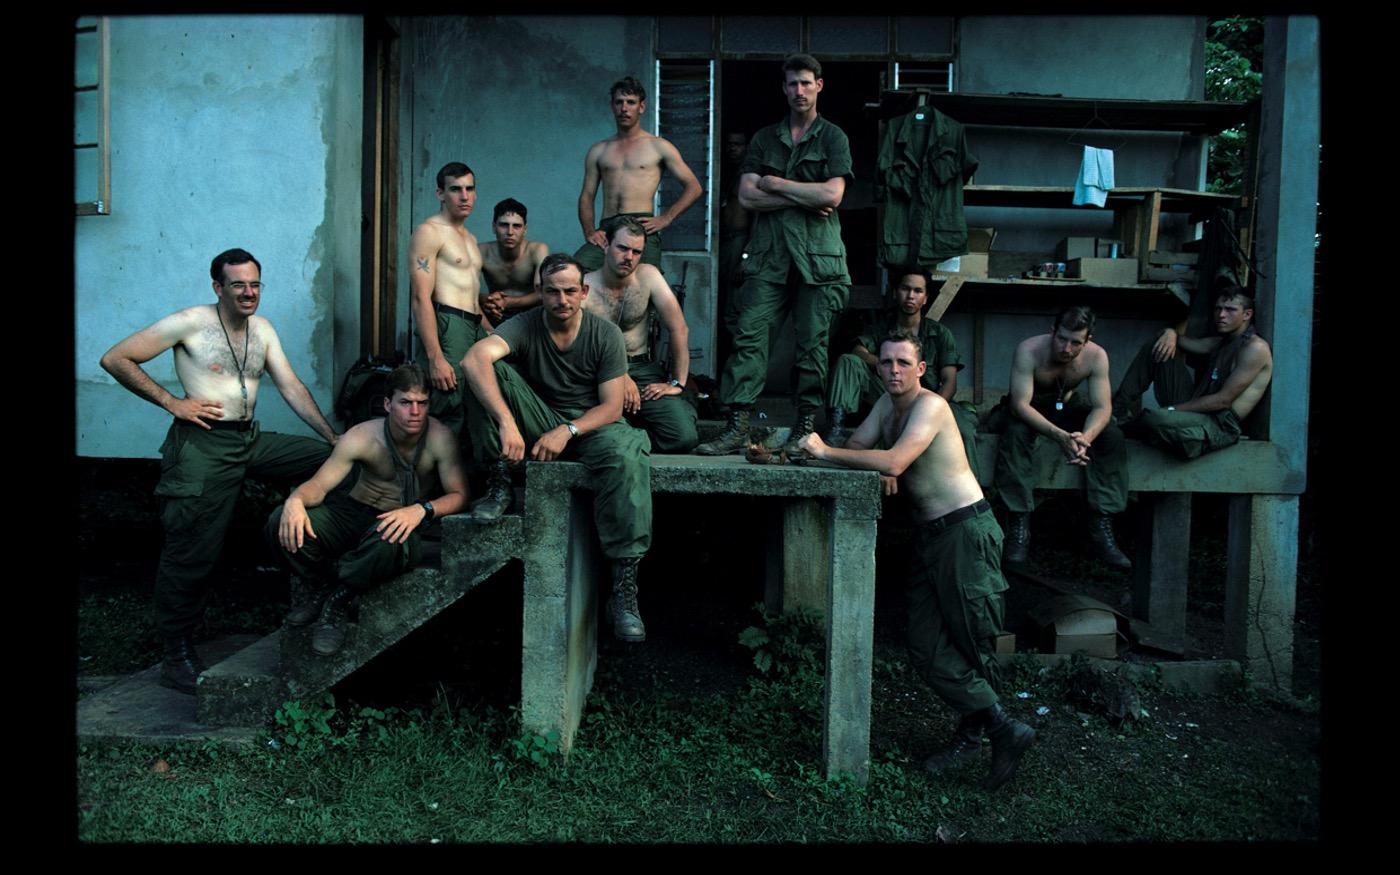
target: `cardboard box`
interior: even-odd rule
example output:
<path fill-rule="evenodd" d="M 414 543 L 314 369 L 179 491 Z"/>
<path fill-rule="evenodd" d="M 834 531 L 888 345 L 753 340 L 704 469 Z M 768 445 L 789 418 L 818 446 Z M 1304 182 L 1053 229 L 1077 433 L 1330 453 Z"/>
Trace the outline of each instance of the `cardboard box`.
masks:
<path fill-rule="evenodd" d="M 995 644 L 995 653 L 1000 654 L 1014 654 L 1016 651 L 1015 647 L 1016 643 L 1016 634 L 1008 632 L 1003 632 L 996 637 Z"/>
<path fill-rule="evenodd" d="M 949 276 L 954 275 L 977 278 L 984 278 L 988 277 L 989 252 L 970 252 L 939 263 L 932 272 L 936 276 Z"/>
<path fill-rule="evenodd" d="M 1139 262 L 1133 258 L 1072 258 L 1067 263 L 1067 276 L 1082 278 L 1091 283 L 1110 286 L 1136 285 L 1138 281 Z"/>
<path fill-rule="evenodd" d="M 1055 260 L 1065 262 L 1075 258 L 1109 258 L 1121 255 L 1123 248 L 1120 240 L 1106 237 L 1068 237 L 1060 240 L 1056 247 Z M 1113 247 L 1117 247 L 1116 254 Z"/>
<path fill-rule="evenodd" d="M 1128 621 L 1120 614 L 1101 602 L 1081 595 L 1063 593 L 1037 605 L 1029 613 L 1032 620 L 1042 627 L 1044 644 L 1049 652 L 1065 654 L 1084 651 L 1093 656 L 1116 659 L 1120 640 L 1119 625 Z"/>

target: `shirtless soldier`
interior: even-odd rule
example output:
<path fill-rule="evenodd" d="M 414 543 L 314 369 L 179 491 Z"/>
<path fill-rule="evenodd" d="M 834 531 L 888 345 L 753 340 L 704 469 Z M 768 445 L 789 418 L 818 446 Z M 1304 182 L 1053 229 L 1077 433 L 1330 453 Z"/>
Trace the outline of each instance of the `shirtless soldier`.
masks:
<path fill-rule="evenodd" d="M 161 478 L 156 488 L 165 537 L 155 583 L 155 621 L 165 648 L 160 683 L 183 692 L 195 693 L 198 675 L 206 668 L 193 648 L 192 634 L 202 615 L 208 575 L 216 563 L 245 477 L 297 483 L 309 476 L 330 454 L 330 446 L 313 438 L 261 432 L 253 418 L 261 376 L 266 373 L 293 411 L 331 445 L 338 437 L 290 365 L 271 322 L 255 315 L 262 293 L 259 262 L 243 249 L 230 249 L 214 258 L 210 271 L 217 303 L 184 309 L 119 342 L 102 356 L 100 365 L 127 389 L 175 416 L 162 446 Z M 177 398 L 157 383 L 139 366 L 171 349 L 185 397 Z"/>
<path fill-rule="evenodd" d="M 648 432 L 655 453 L 688 453 L 698 442 L 696 409 L 681 396 L 689 368 L 688 329 L 681 307 L 659 269 L 641 262 L 646 235 L 638 220 L 626 216 L 606 223 L 609 242 L 602 269 L 586 274 L 583 282 L 593 292 L 583 300 L 585 309 L 617 325 L 623 333 L 628 361 L 628 375 L 624 380 L 624 413 L 630 423 Z M 670 336 L 671 372 L 669 380 L 650 343 L 652 318 L 659 318 Z"/>
<path fill-rule="evenodd" d="M 489 292 L 481 301 L 482 313 L 495 325 L 517 312 L 537 306 L 541 300 L 538 277 L 538 265 L 549 252 L 545 243 L 527 240 L 527 208 L 515 199 L 508 198 L 495 205 L 493 216 L 493 230 L 496 240 L 481 245 L 482 271 Z"/>
<path fill-rule="evenodd" d="M 416 227 L 410 242 L 410 286 L 413 317 L 422 346 L 422 363 L 434 391 L 429 412 L 455 434 L 461 431 L 465 418 L 462 393 L 466 390 L 459 362 L 473 343 L 485 335 L 478 299 L 482 259 L 475 236 L 463 226 L 477 199 L 474 174 L 464 163 L 452 162 L 443 166 L 436 175 L 436 194 L 442 209 Z"/>
<path fill-rule="evenodd" d="M 646 90 L 639 81 L 629 76 L 615 83 L 609 92 L 617 131 L 613 137 L 594 144 L 586 154 L 584 177 L 577 212 L 586 243 L 573 256 L 589 272 L 601 267 L 607 240 L 600 226 L 610 218 L 627 214 L 640 219 L 648 236 L 642 262 L 660 267 L 660 233 L 696 201 L 702 193 L 701 185 L 672 143 L 643 130 L 641 121 L 646 109 Z M 664 167 L 685 187 L 676 201 L 659 216 L 653 216 L 653 204 Z M 602 184 L 602 221 L 595 225 L 594 203 L 600 180 Z"/>
<path fill-rule="evenodd" d="M 295 489 L 283 505 L 270 514 L 265 531 L 269 544 L 300 581 L 287 621 L 289 626 L 303 626 L 320 617 L 311 637 L 311 649 L 322 656 L 336 654 L 345 640 L 348 609 L 354 599 L 376 585 L 415 566 L 421 555 L 420 534 L 434 519 L 459 512 L 466 501 L 466 486 L 453 432 L 428 415 L 429 395 L 426 375 L 417 363 L 396 367 L 387 377 L 386 417 L 373 418 L 348 429 L 315 475 Z M 358 462 L 361 469 L 351 490 L 333 492 Z"/>
<path fill-rule="evenodd" d="M 1219 293 L 1213 312 L 1216 336 L 1204 338 L 1186 337 L 1182 326 L 1164 328 L 1155 339 L 1144 345 L 1127 371 L 1114 398 L 1114 410 L 1128 435 L 1140 435 L 1188 460 L 1238 442 L 1244 420 L 1257 405 L 1270 382 L 1273 362 L 1269 344 L 1253 331 L 1253 297 L 1241 286 L 1228 286 Z M 1141 410 L 1141 396 L 1151 384 L 1160 409 Z M 1205 357 L 1194 378 L 1179 352 Z"/>
<path fill-rule="evenodd" d="M 1035 446 L 1042 437 L 1056 441 L 1067 463 L 1085 467 L 1086 498 L 1092 513 L 1089 536 L 1104 563 L 1126 571 L 1132 564 L 1116 545 L 1111 516 L 1126 510 L 1128 494 L 1126 449 L 1123 434 L 1112 418 L 1108 354 L 1091 339 L 1095 316 L 1089 307 L 1077 306 L 1062 310 L 1055 318 L 1051 333 L 1034 336 L 1020 343 L 1014 352 L 1009 393 L 988 416 L 988 431 L 1001 432 L 993 481 L 1010 515 L 1004 560 L 1008 564 L 1025 562 L 1029 541 L 1029 514 L 1034 510 Z"/>
<path fill-rule="evenodd" d="M 909 644 L 914 665 L 938 695 L 961 715 L 952 742 L 924 763 L 933 773 L 980 752 L 983 732 L 992 738 L 992 765 L 983 787 L 993 790 L 1011 777 L 1036 731 L 1006 714 L 993 687 L 1000 671 L 994 652 L 995 637 L 1002 631 L 1004 592 L 1008 587 L 999 567 L 1001 532 L 966 459 L 962 440 L 948 402 L 920 383 L 927 367 L 916 334 L 895 330 L 879 345 L 879 366 L 886 391 L 843 448 L 828 447 L 815 432 L 803 437 L 800 448 L 816 459 L 848 467 L 880 472 L 885 495 L 904 494 L 920 528 L 911 541 L 915 554 L 908 566 Z"/>

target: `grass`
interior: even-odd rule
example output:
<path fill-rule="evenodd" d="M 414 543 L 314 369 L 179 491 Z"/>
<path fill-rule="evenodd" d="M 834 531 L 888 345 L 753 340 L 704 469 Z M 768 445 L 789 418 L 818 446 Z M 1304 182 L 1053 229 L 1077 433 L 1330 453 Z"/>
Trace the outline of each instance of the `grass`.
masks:
<path fill-rule="evenodd" d="M 79 837 L 86 841 L 308 842 L 634 842 L 638 843 L 935 842 L 941 836 L 970 841 L 1283 840 L 1317 838 L 1317 758 L 1290 736 L 1260 741 L 1260 729 L 1306 718 L 1255 698 L 1181 697 L 1146 688 L 1139 691 L 1150 716 L 1118 726 L 1066 704 L 1068 672 L 1021 665 L 1007 677 L 1007 708 L 1036 725 L 1041 736 L 1012 783 L 993 795 L 977 788 L 986 759 L 934 778 L 920 767 L 937 738 L 875 744 L 868 786 L 820 774 L 820 681 L 809 622 L 778 618 L 764 625 L 774 660 L 735 689 L 694 697 L 676 683 L 639 681 L 604 661 L 571 755 L 558 754 L 554 739 L 520 734 L 513 710 L 465 703 L 442 687 L 433 702 L 403 710 L 324 700 L 284 707 L 279 724 L 253 748 L 228 749 L 209 742 L 160 748 L 135 745 L 85 745 L 78 748 Z M 876 663 L 876 687 L 918 697 L 920 682 L 903 662 L 886 652 Z M 931 723 L 946 732 L 953 717 L 934 708 Z M 1240 732 L 1255 733 L 1250 746 L 1238 745 Z"/>

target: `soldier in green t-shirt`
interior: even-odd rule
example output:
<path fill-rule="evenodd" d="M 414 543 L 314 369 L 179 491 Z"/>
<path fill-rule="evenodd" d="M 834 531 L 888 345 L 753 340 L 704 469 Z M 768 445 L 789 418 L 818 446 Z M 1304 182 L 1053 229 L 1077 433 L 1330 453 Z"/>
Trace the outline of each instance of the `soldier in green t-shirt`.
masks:
<path fill-rule="evenodd" d="M 628 371 L 623 336 L 617 326 L 584 310 L 583 303 L 589 292 L 581 266 L 569 255 L 558 253 L 546 257 L 540 265 L 542 308 L 506 321 L 495 332 L 474 344 L 461 363 L 471 390 L 468 415 L 484 418 L 488 437 L 474 448 L 478 462 L 492 469 L 487 495 L 473 510 L 477 522 L 497 522 L 510 504 L 509 466 L 529 458 L 536 461 L 569 460 L 582 462 L 590 471 L 594 494 L 594 517 L 603 554 L 613 561 L 613 596 L 608 605 L 616 637 L 625 641 L 645 641 L 645 630 L 637 605 L 637 567 L 651 540 L 650 442 L 646 434 L 622 421 L 624 386 Z"/>

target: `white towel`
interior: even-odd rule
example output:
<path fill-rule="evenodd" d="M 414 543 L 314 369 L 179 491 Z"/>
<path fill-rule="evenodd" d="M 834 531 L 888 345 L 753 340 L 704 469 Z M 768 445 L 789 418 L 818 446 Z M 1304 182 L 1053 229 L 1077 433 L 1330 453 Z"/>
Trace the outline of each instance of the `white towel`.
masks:
<path fill-rule="evenodd" d="M 1072 204 L 1077 205 L 1090 204 L 1102 208 L 1106 202 L 1109 190 L 1114 187 L 1114 154 L 1112 150 L 1093 147 L 1085 145 L 1079 175 L 1075 187 Z"/>

